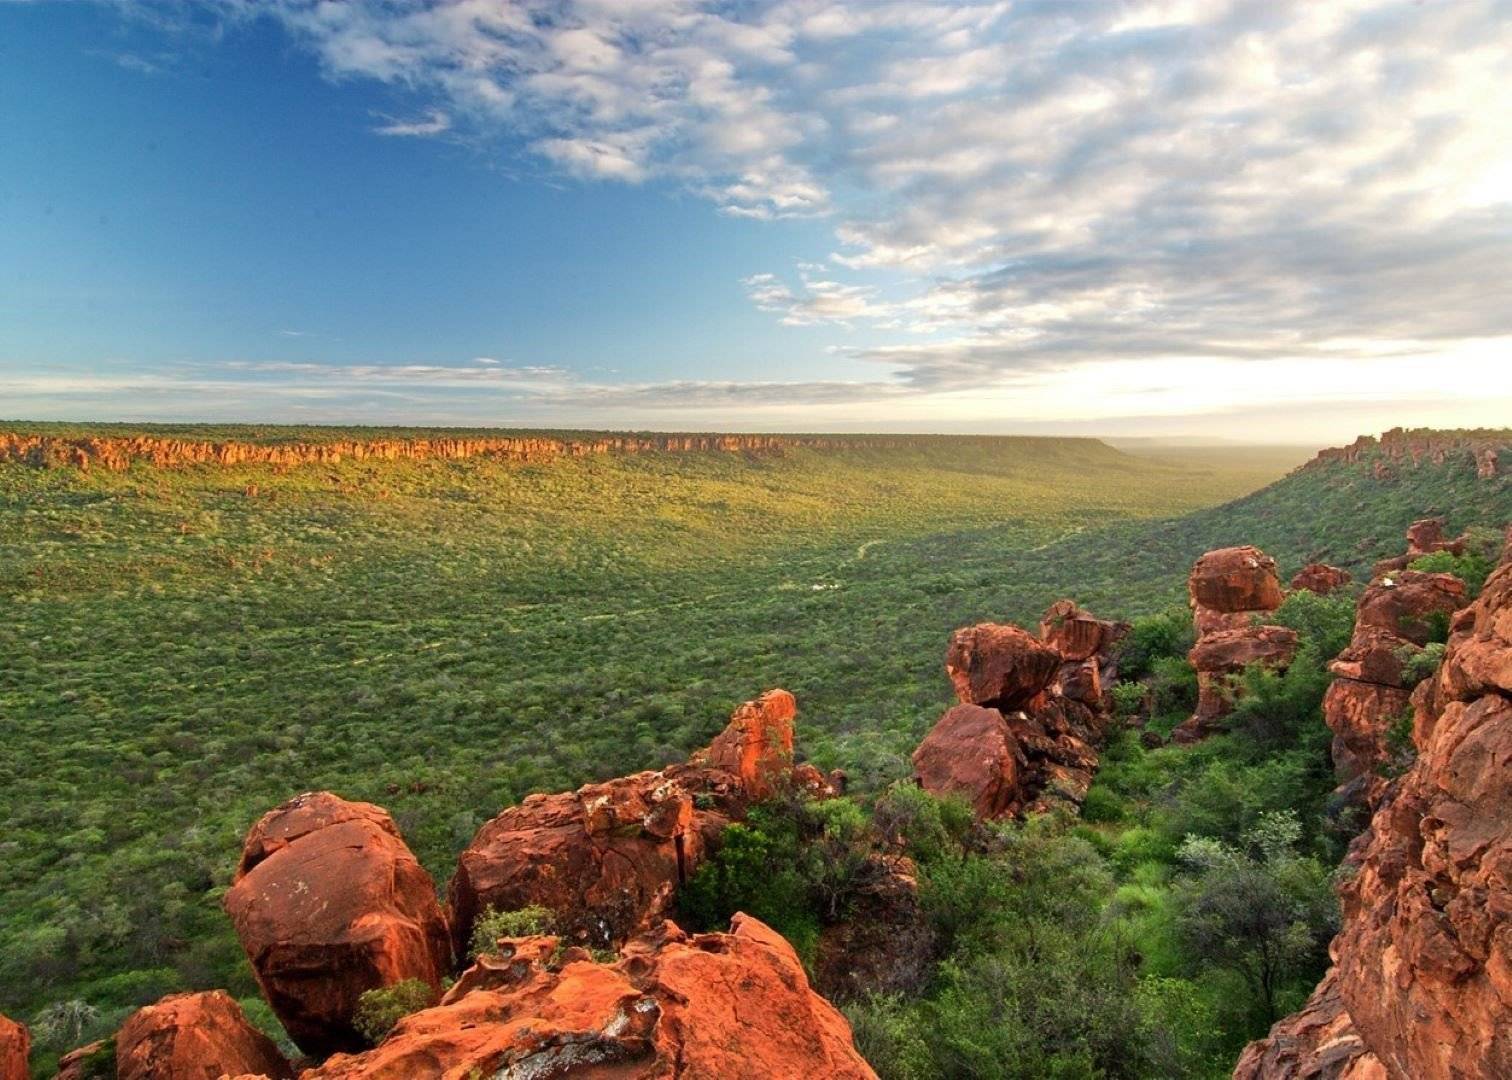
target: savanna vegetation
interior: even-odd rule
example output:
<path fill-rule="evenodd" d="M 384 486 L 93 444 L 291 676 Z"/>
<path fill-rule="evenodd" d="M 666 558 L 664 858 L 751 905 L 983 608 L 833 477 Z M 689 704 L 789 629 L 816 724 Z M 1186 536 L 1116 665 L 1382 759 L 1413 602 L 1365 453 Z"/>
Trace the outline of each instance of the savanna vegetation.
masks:
<path fill-rule="evenodd" d="M 1186 708 L 1184 571 L 1203 549 L 1256 542 L 1292 569 L 1317 556 L 1357 569 L 1400 548 L 1405 523 L 1430 511 L 1488 527 L 1512 516 L 1512 486 L 1429 464 L 1384 487 L 1361 466 L 1307 470 L 1221 507 L 1278 476 L 1302 454 L 1196 459 L 1122 453 L 1088 439 L 919 440 L 905 449 L 590 457 L 527 465 L 485 460 L 102 472 L 0 465 L 0 717 L 8 747 L 0 768 L 0 1009 L 39 1023 L 39 1065 L 170 990 L 225 986 L 274 1032 L 219 905 L 247 825 L 295 792 L 323 788 L 386 805 L 438 881 L 480 823 L 520 797 L 678 760 L 717 732 L 735 703 L 776 684 L 799 695 L 801 756 L 849 772 L 856 797 L 793 822 L 774 809 L 742 826 L 688 902 L 710 920 L 736 900 L 804 945 L 844 896 L 844 872 L 872 798 L 908 772 L 907 755 L 948 701 L 939 658 L 950 629 L 983 618 L 1031 623 L 1053 599 L 1069 595 L 1103 616 L 1140 617 L 1126 665 L 1142 680 L 1121 702 L 1161 727 Z M 1316 710 L 1323 662 L 1348 617 L 1343 603 L 1290 611 L 1317 659 L 1257 688 L 1236 732 L 1191 751 L 1145 749 L 1129 736 L 1112 745 L 1082 822 L 971 830 L 948 805 L 908 809 L 938 822 L 918 851 L 928 905 L 950 947 L 933 983 L 913 1000 L 852 1003 L 859 1037 L 885 1075 L 914 1076 L 928 1059 L 959 1076 L 1202 1075 L 1311 984 L 1328 931 L 1316 897 L 1342 841 L 1326 828 L 1326 742 Z M 1256 928 L 1275 963 L 1228 944 L 1233 893 L 1273 881 L 1280 921 Z M 1100 1032 L 1096 1045 L 1055 1046 L 1050 1024 L 1081 1015 Z M 794 854 L 754 895 L 742 869 Z M 319 431 L 214 431 L 191 437 L 319 438 Z M 1020 1007 L 1036 1010 L 1027 1026 L 990 1023 Z"/>

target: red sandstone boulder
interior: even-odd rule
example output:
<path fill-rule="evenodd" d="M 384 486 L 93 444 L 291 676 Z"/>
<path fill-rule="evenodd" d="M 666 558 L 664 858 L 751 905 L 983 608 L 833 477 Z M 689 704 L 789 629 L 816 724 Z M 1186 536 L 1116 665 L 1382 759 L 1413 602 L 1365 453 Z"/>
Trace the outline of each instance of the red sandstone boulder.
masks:
<path fill-rule="evenodd" d="M 1486 582 L 1476 603 L 1456 617 L 1451 625 L 1452 635 L 1439 678 L 1439 690 L 1447 700 L 1467 700 L 1486 693 L 1512 694 L 1512 573 L 1507 573 L 1505 560 L 1503 568 Z"/>
<path fill-rule="evenodd" d="M 250 832 L 240 869 L 224 902 L 264 995 L 293 1040 L 308 1053 L 318 1055 L 365 1045 L 350 1020 L 362 992 L 414 978 L 437 988 L 450 967 L 450 940 L 432 881 L 404 843 L 388 814 L 368 804 L 349 803 L 327 792 L 294 798 L 265 816 Z"/>
<path fill-rule="evenodd" d="M 1116 625 L 1099 619 L 1078 607 L 1074 601 L 1064 598 L 1052 605 L 1041 620 L 1039 628 L 1041 638 L 1058 650 L 1065 661 L 1084 661 L 1104 651 L 1109 643 L 1106 639 L 1116 633 Z"/>
<path fill-rule="evenodd" d="M 1233 1072 L 1233 1080 L 1394 1080 L 1382 1064 L 1365 1046 L 1339 996 L 1334 973 L 1331 969 L 1312 996 L 1299 1012 L 1283 1019 L 1274 1025 L 1266 1038 L 1250 1043 L 1244 1050 Z"/>
<path fill-rule="evenodd" d="M 694 871 L 731 818 L 744 811 L 745 791 L 734 774 L 683 766 L 585 786 L 575 792 L 530 796 L 484 825 L 461 855 L 447 893 L 454 945 L 459 956 L 464 953 L 475 920 L 489 908 L 507 912 L 539 904 L 554 912 L 558 930 L 569 940 L 600 946 L 616 945 L 669 913 L 678 887 Z M 700 809 L 695 802 L 708 802 L 710 809 Z"/>
<path fill-rule="evenodd" d="M 1338 778 L 1344 784 L 1377 769 L 1388 757 L 1388 733 L 1395 722 L 1410 711 L 1411 692 L 1398 686 L 1339 677 L 1332 683 L 1324 698 L 1323 709 L 1325 723 L 1333 733 L 1332 756 Z"/>
<path fill-rule="evenodd" d="M 1408 551 L 1408 559 L 1441 551 L 1447 551 L 1455 556 L 1463 554 L 1467 545 L 1467 540 L 1463 537 L 1447 541 L 1444 536 L 1445 521 L 1441 518 L 1429 518 L 1416 521 L 1407 529 Z"/>
<path fill-rule="evenodd" d="M 1341 678 L 1409 689 L 1418 680 L 1409 676 L 1409 664 L 1425 651 L 1421 646 L 1379 627 L 1365 625 L 1357 627 L 1350 644 L 1329 666 L 1330 671 Z"/>
<path fill-rule="evenodd" d="M 1298 634 L 1288 627 L 1263 625 L 1242 629 L 1221 631 L 1202 637 L 1187 655 L 1198 675 L 1199 700 L 1193 717 L 1179 725 L 1172 733 L 1173 740 L 1182 744 L 1194 743 L 1221 729 L 1220 721 L 1231 712 L 1239 689 L 1233 677 L 1254 664 L 1275 670 L 1284 670 L 1291 662 L 1298 644 Z"/>
<path fill-rule="evenodd" d="M 1315 562 L 1307 565 L 1292 578 L 1290 583 L 1291 589 L 1309 591 L 1321 595 L 1328 595 L 1348 585 L 1351 580 L 1350 574 L 1345 570 L 1325 564 Z"/>
<path fill-rule="evenodd" d="M 669 1080 L 698 1077 L 756 1080 L 805 1077 L 868 1080 L 875 1075 L 855 1049 L 848 1024 L 840 1013 L 812 991 L 797 956 L 781 937 L 754 919 L 736 914 L 728 934 L 687 935 L 666 923 L 655 937 L 636 940 L 612 966 L 574 958 L 555 969 L 534 959 L 497 973 L 490 983 L 447 1004 L 405 1017 L 376 1049 L 357 1055 L 338 1055 L 305 1075 L 306 1080 L 423 1080 L 470 1076 L 573 1077 L 582 1080 Z"/>
<path fill-rule="evenodd" d="M 835 778 L 824 777 L 811 767 L 792 768 L 794 699 L 786 690 L 774 690 L 738 707 L 724 731 L 686 764 L 588 785 L 570 793 L 532 795 L 484 825 L 461 855 L 447 893 L 454 947 L 462 955 L 477 918 L 488 908 L 504 911 L 539 905 L 554 911 L 557 929 L 569 942 L 614 946 L 662 921 L 671 909 L 676 890 L 701 862 L 731 819 L 743 816 L 748 803 L 789 784 L 824 798 L 835 793 Z"/>
<path fill-rule="evenodd" d="M 260 1075 L 276 1080 L 293 1076 L 293 1070 L 271 1039 L 250 1024 L 239 1005 L 224 991 L 171 995 L 132 1014 L 116 1036 L 117 1080 L 210 1080 L 225 1075 Z"/>
<path fill-rule="evenodd" d="M 1198 559 L 1190 575 L 1188 585 L 1191 605 L 1222 613 L 1269 611 L 1280 607 L 1284 599 L 1274 560 L 1253 545 L 1214 550 L 1205 554 Z"/>
<path fill-rule="evenodd" d="M 107 1075 L 114 1062 L 114 1049 L 109 1040 L 98 1040 L 61 1055 L 58 1064 L 58 1072 L 53 1080 L 92 1080 L 102 1074 L 102 1069 L 107 1070 L 103 1075 Z"/>
<path fill-rule="evenodd" d="M 1000 711 L 966 703 L 947 710 L 911 756 L 918 785 L 936 796 L 960 795 L 969 801 L 979 819 L 1002 817 L 1015 807 L 1024 759 L 1011 729 Z"/>
<path fill-rule="evenodd" d="M 0 1080 L 29 1080 L 29 1067 L 30 1037 L 28 1029 L 22 1024 L 0 1014 Z"/>
<path fill-rule="evenodd" d="M 764 798 L 772 793 L 774 780 L 785 774 L 791 766 L 793 753 L 793 723 L 797 710 L 793 694 L 777 688 L 736 709 L 729 724 L 707 749 L 707 764 L 736 775 L 753 798 Z"/>
<path fill-rule="evenodd" d="M 1357 628 L 1373 627 L 1391 632 L 1397 636 L 1420 646 L 1427 644 L 1437 623 L 1447 624 L 1448 618 L 1467 601 L 1464 582 L 1452 575 L 1405 570 L 1398 573 L 1383 576 L 1372 582 L 1361 596 L 1357 613 Z"/>
<path fill-rule="evenodd" d="M 1015 626 L 985 623 L 955 631 L 950 640 L 946 657 L 946 669 L 959 700 L 964 704 L 1010 710 L 1024 707 L 1046 689 L 1060 667 L 1061 655 L 1058 650 Z"/>

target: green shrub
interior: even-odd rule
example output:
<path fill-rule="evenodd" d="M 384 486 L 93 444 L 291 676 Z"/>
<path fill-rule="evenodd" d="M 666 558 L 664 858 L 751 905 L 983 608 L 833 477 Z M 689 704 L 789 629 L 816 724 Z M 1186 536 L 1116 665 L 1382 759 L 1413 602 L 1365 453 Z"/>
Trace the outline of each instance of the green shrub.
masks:
<path fill-rule="evenodd" d="M 547 934 L 552 931 L 555 921 L 555 914 L 549 909 L 536 904 L 521 909 L 501 911 L 489 906 L 475 921 L 469 941 L 468 953 L 470 958 L 494 951 L 498 938 Z"/>
<path fill-rule="evenodd" d="M 974 822 L 974 815 L 969 802 L 958 796 L 938 797 L 926 791 L 909 779 L 892 785 L 879 798 L 872 810 L 872 826 L 883 841 L 890 846 L 903 849 L 920 863 L 929 863 L 945 857 L 959 855 Z"/>
<path fill-rule="evenodd" d="M 1195 634 L 1191 613 L 1185 607 L 1172 607 L 1158 614 L 1135 619 L 1122 644 L 1119 656 L 1121 677 L 1132 682 L 1152 673 L 1155 661 L 1164 658 L 1183 658 L 1194 642 Z"/>
<path fill-rule="evenodd" d="M 1122 800 L 1105 786 L 1094 785 L 1088 792 L 1082 807 L 1082 818 L 1086 821 L 1096 823 L 1117 822 L 1127 817 L 1127 810 Z"/>
<path fill-rule="evenodd" d="M 371 1043 L 376 1046 L 403 1017 L 431 1006 L 435 1001 L 434 990 L 421 979 L 408 979 L 389 986 L 365 991 L 360 996 L 352 1020 L 353 1027 Z"/>
<path fill-rule="evenodd" d="M 1464 554 L 1456 556 L 1447 551 L 1439 551 L 1422 556 L 1412 561 L 1410 569 L 1424 572 L 1453 574 L 1465 583 L 1468 595 L 1473 598 L 1479 594 L 1495 565 L 1492 559 L 1477 551 L 1468 551 Z"/>

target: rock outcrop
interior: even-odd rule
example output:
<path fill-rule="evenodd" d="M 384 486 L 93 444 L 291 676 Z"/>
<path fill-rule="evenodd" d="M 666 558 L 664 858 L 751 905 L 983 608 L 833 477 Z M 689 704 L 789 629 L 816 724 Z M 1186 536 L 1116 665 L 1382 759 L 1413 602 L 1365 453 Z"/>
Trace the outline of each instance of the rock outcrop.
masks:
<path fill-rule="evenodd" d="M 595 963 L 575 949 L 555 968 L 547 958 L 557 951 L 525 946 L 510 960 L 471 978 L 471 989 L 450 1002 L 403 1018 L 377 1048 L 358 1055 L 338 1055 L 304 1076 L 309 1080 L 408 1080 L 449 1077 L 599 1077 L 605 1080 L 673 1080 L 677 1077 L 718 1077 L 733 1080 L 809 1077 L 867 1080 L 875 1075 L 856 1050 L 844 1016 L 811 990 L 801 964 L 785 940 L 755 919 L 736 914 L 729 933 L 687 935 L 668 922 L 651 935 L 631 942 L 615 964 Z"/>
<path fill-rule="evenodd" d="M 954 631 L 946 653 L 946 669 L 960 703 L 1002 710 L 1019 709 L 1030 703 L 1046 689 L 1059 670 L 1063 658 L 1055 647 L 1042 641 L 1018 627 L 1005 624 L 984 623 Z"/>
<path fill-rule="evenodd" d="M 791 761 L 796 703 L 789 692 L 775 689 L 736 709 L 726 729 L 686 764 L 588 785 L 570 793 L 532 795 L 485 823 L 461 855 L 448 891 L 453 943 L 462 956 L 476 920 L 488 908 L 504 911 L 539 905 L 554 911 L 557 930 L 572 942 L 611 947 L 660 922 L 669 913 L 678 886 L 699 866 L 731 819 L 742 817 L 749 802 L 769 795 L 777 784 L 816 784 L 817 769 L 795 776 Z"/>
<path fill-rule="evenodd" d="M 1297 634 L 1288 628 L 1264 623 L 1263 619 L 1285 601 L 1274 560 L 1252 545 L 1210 551 L 1198 559 L 1188 579 L 1189 603 L 1193 610 L 1198 639 L 1188 657 L 1197 673 L 1199 697 L 1195 713 L 1172 732 L 1173 742 L 1192 744 L 1222 729 L 1240 691 L 1235 677 L 1253 663 L 1283 671 L 1296 653 Z"/>
<path fill-rule="evenodd" d="M 1275 670 L 1284 670 L 1295 656 L 1298 634 L 1289 628 L 1275 625 L 1260 625 L 1240 629 L 1222 630 L 1203 636 L 1189 652 L 1188 658 L 1198 675 L 1198 701 L 1194 715 L 1173 730 L 1172 737 L 1176 743 L 1191 744 L 1223 729 L 1222 720 L 1228 716 L 1241 692 L 1236 679 L 1248 666 L 1257 665 Z"/>
<path fill-rule="evenodd" d="M 116 1073 L 118 1080 L 185 1080 L 245 1075 L 264 1076 L 272 1080 L 293 1077 L 293 1069 L 269 1037 L 250 1024 L 239 1005 L 225 991 L 216 991 L 171 995 L 134 1013 L 116 1035 Z"/>
<path fill-rule="evenodd" d="M 778 689 L 766 693 L 754 701 L 745 703 L 736 709 L 727 727 L 713 740 L 701 760 L 712 767 L 735 775 L 751 798 L 765 798 L 772 793 L 774 781 L 784 774 L 792 764 L 794 736 L 793 723 L 797 712 L 796 701 L 791 693 Z"/>
<path fill-rule="evenodd" d="M 26 1026 L 0 1014 L 0 1080 L 28 1080 L 29 1074 L 30 1035 Z"/>
<path fill-rule="evenodd" d="M 947 648 L 946 669 L 961 703 L 946 712 L 913 753 L 915 782 L 932 794 L 965 797 L 979 818 L 990 819 L 1080 804 L 1089 788 L 1109 720 L 1105 691 L 1116 674 L 1116 648 L 1128 625 L 1098 620 L 1065 599 L 1052 606 L 1041 623 L 1043 641 L 1012 625 L 982 624 L 954 632 Z"/>
<path fill-rule="evenodd" d="M 1444 551 L 1456 556 L 1464 554 L 1468 541 L 1464 536 L 1451 540 L 1445 539 L 1444 532 L 1446 522 L 1441 518 L 1427 518 L 1416 521 L 1410 525 L 1407 531 L 1408 549 L 1407 555 L 1410 560 L 1426 555 Z"/>
<path fill-rule="evenodd" d="M 322 792 L 299 796 L 265 815 L 248 834 L 240 864 L 224 902 L 263 993 L 292 1039 L 306 1052 L 315 1055 L 362 1047 L 363 1039 L 350 1022 L 362 992 L 416 978 L 439 990 L 442 978 L 450 971 L 450 940 L 433 882 L 404 843 L 391 817 L 380 808 Z"/>
<path fill-rule="evenodd" d="M 1418 670 L 1424 649 L 1466 599 L 1465 584 L 1453 575 L 1404 570 L 1390 570 L 1375 577 L 1360 596 L 1351 644 L 1328 666 L 1336 678 L 1325 696 L 1323 707 L 1325 722 L 1334 735 L 1332 754 L 1339 783 L 1336 795 L 1341 807 L 1374 805 L 1386 785 L 1380 771 L 1391 756 L 1390 730 L 1409 713 L 1412 690 L 1422 676 Z M 1439 544 L 1443 524 L 1435 519 L 1430 530 L 1418 521 L 1409 532 L 1409 544 Z"/>
<path fill-rule="evenodd" d="M 1343 569 L 1322 563 L 1315 562 L 1307 565 L 1291 578 L 1290 585 L 1293 590 L 1307 591 L 1326 596 L 1347 586 L 1351 581 L 1351 575 Z"/>
<path fill-rule="evenodd" d="M 1275 561 L 1258 548 L 1251 546 L 1240 546 L 1209 551 L 1196 561 L 1188 579 L 1189 600 L 1199 636 L 1218 631 L 1242 628 L 1259 623 L 1266 614 L 1280 607 L 1284 599 Z"/>
<path fill-rule="evenodd" d="M 1425 464 L 1439 465 L 1460 463 L 1482 480 L 1495 480 L 1499 474 L 1497 463 L 1512 445 L 1512 437 L 1504 430 L 1410 430 L 1398 428 L 1383 433 L 1379 438 L 1364 435 L 1346 447 L 1323 450 L 1302 469 L 1319 469 L 1338 464 L 1373 462 L 1373 468 L 1389 474 L 1400 468 L 1417 468 Z"/>
<path fill-rule="evenodd" d="M 54 1080 L 95 1080 L 99 1077 L 108 1075 L 114 1067 L 115 1051 L 111 1040 L 97 1040 L 68 1052 L 59 1057 L 58 1069 Z"/>
<path fill-rule="evenodd" d="M 1439 673 L 1414 692 L 1413 740 L 1418 756 L 1406 773 L 1383 790 L 1368 830 L 1354 843 L 1348 860 L 1355 872 L 1342 883 L 1343 925 L 1331 948 L 1335 968 L 1308 1008 L 1334 1011 L 1327 1028 L 1358 1046 L 1344 1064 L 1367 1071 L 1373 1060 L 1389 1080 L 1488 1080 L 1512 1075 L 1512 871 L 1512 556 L 1510 550 L 1476 602 L 1458 613 Z M 1282 1020 L 1266 1041 L 1247 1050 L 1240 1076 L 1274 1078 L 1301 1076 L 1282 1061 L 1269 1072 L 1255 1064 L 1276 1059 L 1278 1041 L 1307 1025 L 1299 1016 Z"/>
<path fill-rule="evenodd" d="M 1335 971 L 1330 970 L 1302 1009 L 1274 1025 L 1267 1037 L 1248 1044 L 1237 1063 L 1233 1075 L 1234 1080 L 1392 1080 L 1384 1066 L 1365 1046 L 1339 996 Z"/>
<path fill-rule="evenodd" d="M 937 796 L 958 796 L 968 801 L 979 819 L 994 819 L 1013 813 L 1022 800 L 1021 781 L 1027 761 L 1012 728 L 999 710 L 963 703 L 947 710 L 912 754 L 914 774 L 921 787 Z"/>

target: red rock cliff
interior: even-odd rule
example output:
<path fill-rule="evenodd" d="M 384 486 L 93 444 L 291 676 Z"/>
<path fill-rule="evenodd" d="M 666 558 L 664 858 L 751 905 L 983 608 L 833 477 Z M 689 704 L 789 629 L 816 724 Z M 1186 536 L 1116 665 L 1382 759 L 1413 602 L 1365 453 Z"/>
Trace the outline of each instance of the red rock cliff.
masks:
<path fill-rule="evenodd" d="M 1331 949 L 1335 966 L 1308 1006 L 1313 1013 L 1332 1010 L 1327 1024 L 1309 1024 L 1307 1011 L 1287 1019 L 1245 1053 L 1236 1076 L 1249 1080 L 1302 1076 L 1384 1076 L 1394 1080 L 1487 1080 L 1512 1076 L 1512 762 L 1512 556 L 1510 550 L 1476 602 L 1456 615 L 1440 672 L 1414 694 L 1416 763 L 1383 793 L 1369 829 L 1355 842 L 1349 861 L 1356 869 L 1341 887 L 1344 924 Z M 1330 1071 L 1307 1073 L 1285 1063 L 1328 1053 Z"/>

